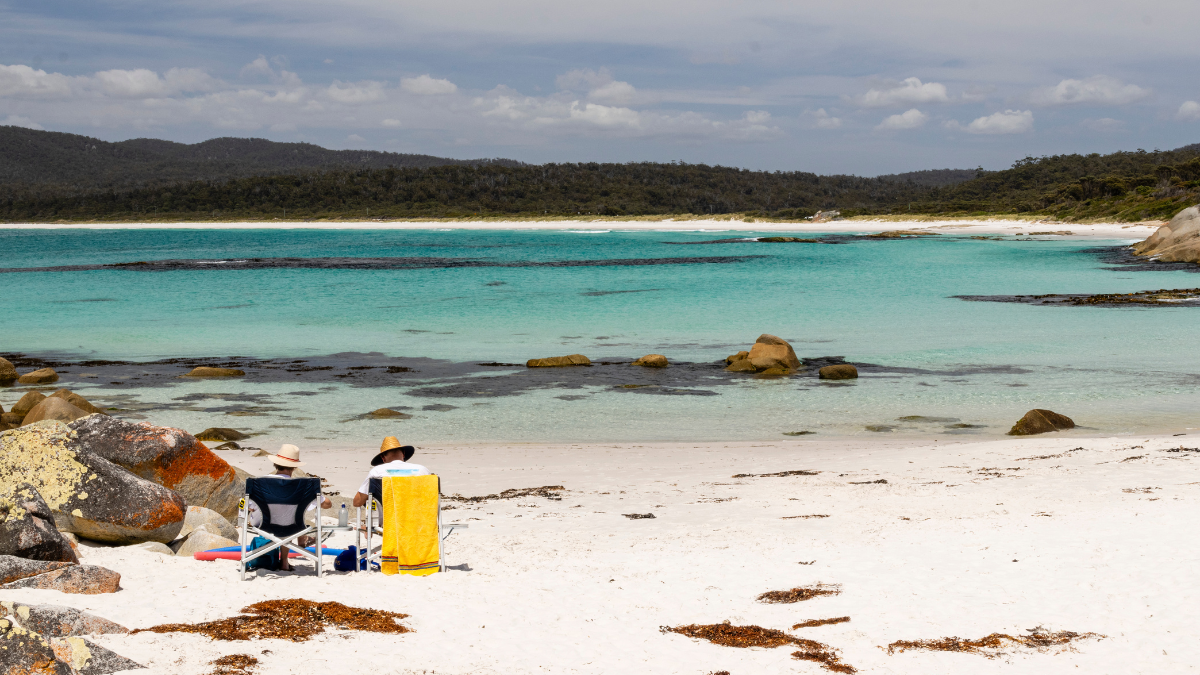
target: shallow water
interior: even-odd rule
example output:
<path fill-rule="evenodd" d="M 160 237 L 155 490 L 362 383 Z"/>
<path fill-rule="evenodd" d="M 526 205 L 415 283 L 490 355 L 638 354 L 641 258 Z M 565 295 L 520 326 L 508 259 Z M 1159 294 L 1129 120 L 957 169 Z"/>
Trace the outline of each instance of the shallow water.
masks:
<path fill-rule="evenodd" d="M 945 236 L 891 241 L 834 235 L 825 243 L 682 243 L 753 237 L 748 233 L 572 231 L 0 230 L 0 268 L 65 267 L 69 270 L 0 273 L 5 305 L 0 351 L 66 362 L 62 383 L 119 413 L 194 430 L 230 425 L 280 440 L 366 440 L 388 432 L 420 441 L 776 439 L 784 432 L 989 436 L 1002 433 L 1029 408 L 1045 406 L 1068 415 L 1093 433 L 1182 432 L 1196 424 L 1200 357 L 1190 347 L 1200 326 L 1200 308 L 1051 307 L 958 300 L 950 296 L 1120 292 L 1200 286 L 1200 277 L 1178 269 L 1111 268 L 1093 250 L 1125 241 L 979 239 Z M 851 383 L 820 382 L 812 371 L 777 381 L 725 374 L 715 362 L 751 344 L 763 331 L 789 339 L 802 359 L 837 356 L 860 365 L 861 379 Z M 280 359 L 248 366 L 245 380 L 194 382 L 177 378 L 190 364 L 79 366 L 77 360 L 157 361 L 177 357 Z M 577 352 L 614 364 L 537 373 L 520 367 L 481 366 Z M 659 352 L 681 365 L 655 372 L 616 363 Z M 415 416 L 402 422 L 359 419 L 360 414 L 387 405 Z M 161 272 L 154 266 L 100 266 L 158 260 L 182 261 Z M 8 408 L 25 388 L 0 389 L 0 403 Z M 283 361 L 301 361 L 326 370 L 286 370 Z M 303 258 L 293 264 L 253 259 Z"/>

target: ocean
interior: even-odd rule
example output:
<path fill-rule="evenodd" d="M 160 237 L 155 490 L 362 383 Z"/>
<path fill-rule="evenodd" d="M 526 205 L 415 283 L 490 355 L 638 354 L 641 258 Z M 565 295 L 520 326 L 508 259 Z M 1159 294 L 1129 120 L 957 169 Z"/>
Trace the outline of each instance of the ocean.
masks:
<path fill-rule="evenodd" d="M 797 234 L 816 243 L 755 241 L 780 232 L 568 230 L 0 230 L 0 280 L 5 298 L 0 350 L 26 370 L 44 360 L 63 372 L 60 383 L 124 417 L 184 428 L 232 427 L 257 435 L 247 443 L 352 444 L 395 434 L 408 442 L 774 440 L 805 431 L 805 437 L 905 435 L 981 439 L 1001 435 L 1030 408 L 1047 408 L 1071 416 L 1084 432 L 1105 434 L 1180 433 L 1199 426 L 1200 355 L 1191 346 L 1200 330 L 1200 309 L 1192 307 L 1062 306 L 964 300 L 953 296 L 1113 293 L 1200 286 L 1200 278 L 1180 266 L 1127 266 L 1112 261 L 1128 240 L 954 236 L 879 239 L 837 232 L 834 222 L 828 234 Z M 749 347 L 762 332 L 784 337 L 813 367 L 787 378 L 765 379 L 724 372 L 722 358 Z M 178 377 L 199 362 L 245 366 L 246 378 L 196 381 Z M 586 354 L 596 365 L 548 371 L 525 369 L 526 359 L 574 353 Z M 857 365 L 862 377 L 845 383 L 820 381 L 814 366 L 844 360 Z M 648 352 L 665 354 L 673 365 L 661 371 L 627 365 Z M 385 406 L 412 417 L 379 421 L 362 415 Z M 0 402 L 7 410 L 29 387 L 0 388 Z"/>

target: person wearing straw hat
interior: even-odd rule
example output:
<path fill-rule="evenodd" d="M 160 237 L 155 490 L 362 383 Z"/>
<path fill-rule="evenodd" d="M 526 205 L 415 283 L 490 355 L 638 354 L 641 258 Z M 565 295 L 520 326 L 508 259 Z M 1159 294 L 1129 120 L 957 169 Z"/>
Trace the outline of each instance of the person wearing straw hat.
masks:
<path fill-rule="evenodd" d="M 415 447 L 410 445 L 402 445 L 396 437 L 389 436 L 384 439 L 378 452 L 371 461 L 372 467 L 353 500 L 353 505 L 358 508 L 368 504 L 370 479 L 390 476 L 411 476 L 430 475 L 431 473 L 426 467 L 408 461 L 415 453 Z"/>
<path fill-rule="evenodd" d="M 269 457 L 275 470 L 274 474 L 269 474 L 264 478 L 291 479 L 295 469 L 306 464 L 300 460 L 299 448 L 291 444 L 283 444 L 277 453 Z M 251 523 L 257 527 L 261 522 L 262 518 L 258 510 L 258 505 L 250 500 L 248 507 Z M 281 553 L 279 567 L 280 571 L 291 571 L 292 567 L 287 555 Z M 301 537 L 297 542 L 303 547 L 315 544 L 315 537 Z M 326 509 L 332 508 L 332 502 L 328 497 L 324 497 L 321 508 Z M 306 508 L 306 514 L 316 509 L 315 501 Z M 286 546 L 279 550 L 286 551 Z"/>

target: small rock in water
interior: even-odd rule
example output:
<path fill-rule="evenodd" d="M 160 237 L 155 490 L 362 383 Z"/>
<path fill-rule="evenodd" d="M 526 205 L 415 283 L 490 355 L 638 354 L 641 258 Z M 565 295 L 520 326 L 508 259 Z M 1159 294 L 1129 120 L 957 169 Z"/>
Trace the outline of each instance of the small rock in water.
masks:
<path fill-rule="evenodd" d="M 366 414 L 366 417 L 377 419 L 408 419 L 412 418 L 412 415 L 408 414 L 388 408 L 380 408 Z"/>
<path fill-rule="evenodd" d="M 665 368 L 670 364 L 664 355 L 658 354 L 648 354 L 634 361 L 632 365 L 639 366 L 657 368 Z"/>
<path fill-rule="evenodd" d="M 581 354 L 572 354 L 572 355 L 534 359 L 528 360 L 526 364 L 527 368 L 544 367 L 588 366 L 592 363 L 589 358 Z"/>
<path fill-rule="evenodd" d="M 249 436 L 231 428 L 208 428 L 194 436 L 196 439 L 202 441 L 235 441 L 247 439 Z"/>
<path fill-rule="evenodd" d="M 858 379 L 858 372 L 856 367 L 850 364 L 837 364 L 820 368 L 818 372 L 819 379 L 832 380 Z"/>
<path fill-rule="evenodd" d="M 1075 424 L 1070 418 L 1052 411 L 1043 409 L 1034 409 L 1026 413 L 1011 429 L 1007 435 L 1031 435 L 1074 428 Z"/>
<path fill-rule="evenodd" d="M 785 375 L 801 367 L 801 362 L 788 342 L 774 335 L 762 333 L 748 352 L 742 351 L 725 359 L 729 366 L 725 369 L 730 372 L 748 372 L 761 373 L 768 377 Z"/>
<path fill-rule="evenodd" d="M 18 384 L 48 384 L 58 381 L 59 377 L 57 373 L 51 368 L 43 368 L 23 375 L 18 378 Z"/>
<path fill-rule="evenodd" d="M 230 368 L 208 367 L 201 366 L 195 368 L 182 377 L 210 378 L 227 377 L 237 377 L 246 375 L 243 370 Z"/>
<path fill-rule="evenodd" d="M 806 435 L 815 434 L 816 432 L 808 430 L 801 430 L 798 431 L 783 432 L 783 435 L 792 436 L 799 436 Z"/>

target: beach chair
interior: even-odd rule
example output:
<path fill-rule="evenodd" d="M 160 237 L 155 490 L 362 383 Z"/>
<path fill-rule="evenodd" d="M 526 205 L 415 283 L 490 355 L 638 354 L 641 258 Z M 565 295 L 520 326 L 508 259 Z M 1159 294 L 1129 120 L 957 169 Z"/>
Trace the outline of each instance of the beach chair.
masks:
<path fill-rule="evenodd" d="M 370 479 L 369 485 L 370 494 L 363 521 L 364 507 L 358 509 L 356 543 L 359 552 L 356 570 L 376 568 L 386 574 L 404 573 L 422 575 L 446 571 L 446 540 L 455 529 L 467 529 L 468 525 L 461 523 L 443 523 L 441 518 L 440 479 L 437 475 L 391 477 Z"/>
<path fill-rule="evenodd" d="M 319 478 L 276 479 L 272 478 L 248 478 L 246 482 L 246 492 L 239 506 L 239 533 L 241 550 L 239 568 L 242 580 L 247 580 L 247 563 L 260 557 L 282 549 L 281 555 L 288 555 L 289 548 L 315 563 L 318 577 L 324 575 L 322 547 L 325 537 L 319 508 L 313 526 L 304 523 L 306 508 L 315 501 L 319 505 L 323 499 Z M 316 544 L 312 553 L 299 546 L 298 538 L 315 534 Z M 252 525 L 248 510 L 250 502 L 254 503 L 262 518 L 260 524 Z M 250 550 L 250 543 L 256 535 L 269 539 L 268 545 Z"/>

